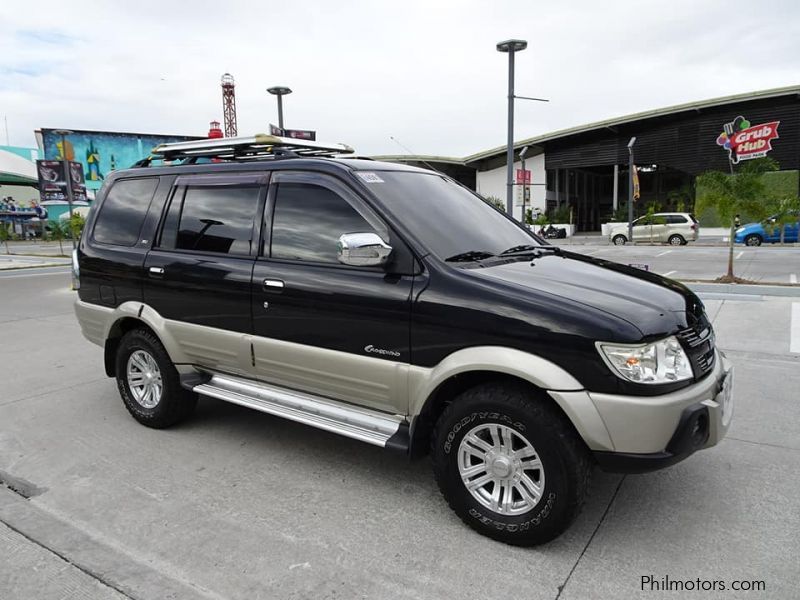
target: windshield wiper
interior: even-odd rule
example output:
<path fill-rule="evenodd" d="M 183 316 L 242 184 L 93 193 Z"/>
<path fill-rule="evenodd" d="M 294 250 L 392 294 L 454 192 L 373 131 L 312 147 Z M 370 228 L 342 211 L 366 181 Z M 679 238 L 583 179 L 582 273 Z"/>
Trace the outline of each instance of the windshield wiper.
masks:
<path fill-rule="evenodd" d="M 486 251 L 478 251 L 473 250 L 454 255 L 445 259 L 446 262 L 467 262 L 478 261 L 493 257 L 495 255 Z"/>
<path fill-rule="evenodd" d="M 499 256 L 526 256 L 528 255 L 539 256 L 543 253 L 547 252 L 551 252 L 555 254 L 561 254 L 561 249 L 559 246 L 549 245 L 544 246 L 526 245 L 521 245 L 519 246 L 515 246 L 501 252 Z"/>

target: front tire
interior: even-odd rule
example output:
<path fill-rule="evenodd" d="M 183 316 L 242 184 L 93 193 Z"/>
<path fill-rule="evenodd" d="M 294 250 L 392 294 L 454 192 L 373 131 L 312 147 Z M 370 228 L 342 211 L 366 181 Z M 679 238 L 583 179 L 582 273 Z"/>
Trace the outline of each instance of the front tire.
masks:
<path fill-rule="evenodd" d="M 758 246 L 762 245 L 763 241 L 761 237 L 757 234 L 751 234 L 745 237 L 744 242 L 746 246 Z"/>
<path fill-rule="evenodd" d="M 614 236 L 612 240 L 613 244 L 616 245 L 624 245 L 627 243 L 627 239 L 624 235 L 618 234 L 618 235 Z"/>
<path fill-rule="evenodd" d="M 178 373 L 163 346 L 156 336 L 147 329 L 142 328 L 132 330 L 125 334 L 119 344 L 116 359 L 116 375 L 118 390 L 127 409 L 138 422 L 151 428 L 165 428 L 184 420 L 192 414 L 196 405 L 197 395 L 186 390 L 181 387 Z"/>
<path fill-rule="evenodd" d="M 526 386 L 504 383 L 487 383 L 463 392 L 447 408 L 437 422 L 432 441 L 433 468 L 439 488 L 450 506 L 467 525 L 486 536 L 512 545 L 531 546 L 548 542 L 562 533 L 579 513 L 585 497 L 591 466 L 587 450 L 564 415 Z"/>

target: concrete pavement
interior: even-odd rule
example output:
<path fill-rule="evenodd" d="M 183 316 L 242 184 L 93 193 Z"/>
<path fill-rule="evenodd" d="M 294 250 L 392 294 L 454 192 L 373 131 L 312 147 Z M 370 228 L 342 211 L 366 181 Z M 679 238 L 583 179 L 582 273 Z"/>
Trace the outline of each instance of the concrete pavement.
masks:
<path fill-rule="evenodd" d="M 126 413 L 113 383 L 103 374 L 101 350 L 82 339 L 72 313 L 68 272 L 49 270 L 0 278 L 0 477 L 23 489 L 23 495 L 0 487 L 0 556 L 15 555 L 13 561 L 0 561 L 0 598 L 217 598 L 468 598 L 593 599 L 685 597 L 640 591 L 641 576 L 718 580 L 764 580 L 766 592 L 697 593 L 702 598 L 790 598 L 796 596 L 796 558 L 800 553 L 800 403 L 800 355 L 790 352 L 794 300 L 756 297 L 705 300 L 721 346 L 736 364 L 736 414 L 728 439 L 666 471 L 625 477 L 596 472 L 584 512 L 565 535 L 542 548 L 511 548 L 476 535 L 453 515 L 438 493 L 427 461 L 410 463 L 368 445 L 210 399 L 202 399 L 192 421 L 164 432 L 141 427 Z"/>

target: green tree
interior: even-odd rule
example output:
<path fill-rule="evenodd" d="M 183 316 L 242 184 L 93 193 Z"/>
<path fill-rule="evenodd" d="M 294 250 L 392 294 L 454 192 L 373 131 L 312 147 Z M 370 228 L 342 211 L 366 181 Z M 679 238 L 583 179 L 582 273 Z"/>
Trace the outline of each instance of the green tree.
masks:
<path fill-rule="evenodd" d="M 79 213 L 75 212 L 70 218 L 68 222 L 69 224 L 69 235 L 74 239 L 79 239 L 83 231 L 85 224 L 85 218 Z"/>
<path fill-rule="evenodd" d="M 665 224 L 666 222 L 665 218 L 660 216 L 656 216 L 656 213 L 661 210 L 661 205 L 656 202 L 652 202 L 647 206 L 646 215 L 646 223 L 649 224 L 650 230 L 650 240 L 652 244 L 653 238 L 653 226 L 656 224 Z"/>
<path fill-rule="evenodd" d="M 499 197 L 493 196 L 486 196 L 488 197 L 483 197 L 484 201 L 492 205 L 501 211 L 505 212 L 506 208 L 505 204 Z"/>
<path fill-rule="evenodd" d="M 0 239 L 4 244 L 6 249 L 6 253 L 10 255 L 10 251 L 8 243 L 9 239 L 11 239 L 12 235 L 9 230 L 9 224 L 5 222 L 0 221 Z"/>
<path fill-rule="evenodd" d="M 59 220 L 51 220 L 48 225 L 49 227 L 49 239 L 56 241 L 58 241 L 61 255 L 64 255 L 63 244 L 63 240 L 67 238 L 69 234 L 69 229 L 67 225 Z"/>
<path fill-rule="evenodd" d="M 722 222 L 730 227 L 727 274 L 717 281 L 730 283 L 740 281 L 734 274 L 734 244 L 735 228 L 734 219 L 737 214 L 748 214 L 759 220 L 763 220 L 767 216 L 768 206 L 767 190 L 762 177 L 764 173 L 777 170 L 779 165 L 773 159 L 765 158 L 745 162 L 734 175 L 718 171 L 709 171 L 698 176 L 697 185 L 705 190 L 704 194 L 696 200 L 697 213 L 701 213 L 707 209 L 712 208 L 716 210 Z"/>

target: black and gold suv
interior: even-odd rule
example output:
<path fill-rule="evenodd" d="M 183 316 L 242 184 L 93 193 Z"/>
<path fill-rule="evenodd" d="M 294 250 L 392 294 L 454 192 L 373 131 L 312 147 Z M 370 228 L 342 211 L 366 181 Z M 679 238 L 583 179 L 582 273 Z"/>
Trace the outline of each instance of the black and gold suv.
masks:
<path fill-rule="evenodd" d="M 732 412 L 732 369 L 716 345 L 702 302 L 682 284 L 644 271 L 564 251 L 541 240 L 470 191 L 440 173 L 405 166 L 343 157 L 350 148 L 259 136 L 164 145 L 154 150 L 154 158 L 109 176 L 91 212 L 73 264 L 79 293 L 75 308 L 84 336 L 105 348 L 105 365 L 131 415 L 146 426 L 166 428 L 190 416 L 199 394 L 238 404 L 414 456 L 431 453 L 436 480 L 449 504 L 466 523 L 487 536 L 521 546 L 545 542 L 560 534 L 580 511 L 593 465 L 622 472 L 640 472 L 667 466 L 719 441 L 728 428 Z"/>

